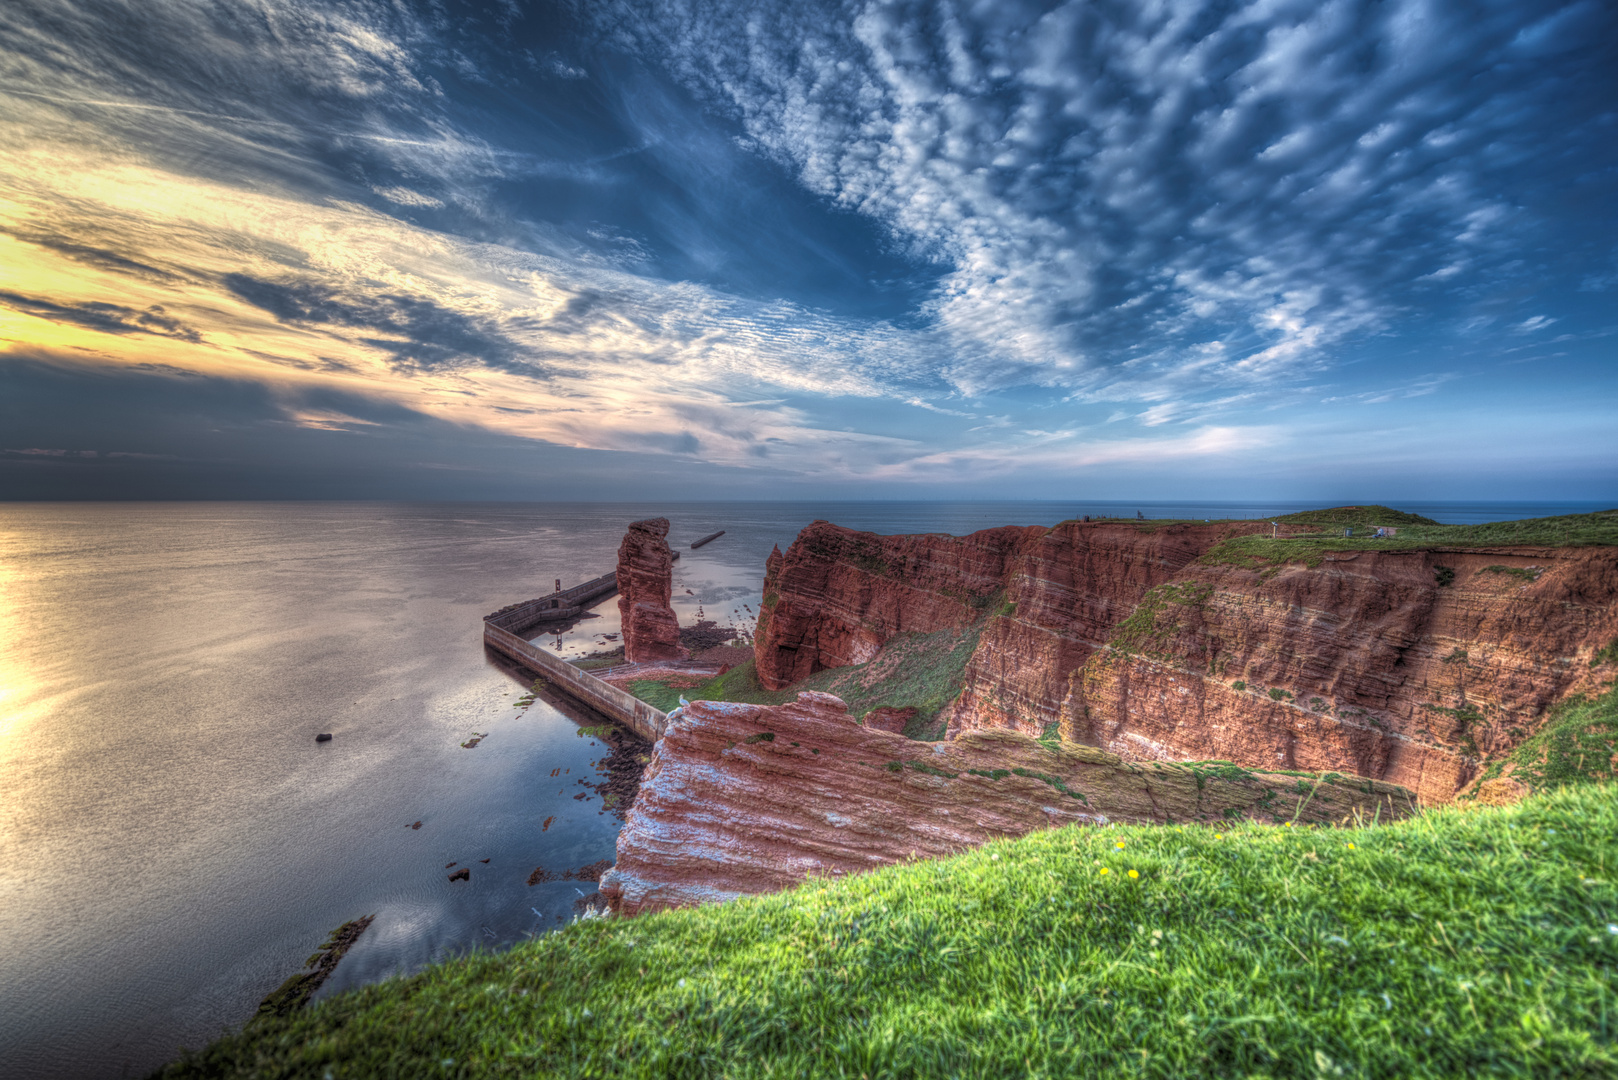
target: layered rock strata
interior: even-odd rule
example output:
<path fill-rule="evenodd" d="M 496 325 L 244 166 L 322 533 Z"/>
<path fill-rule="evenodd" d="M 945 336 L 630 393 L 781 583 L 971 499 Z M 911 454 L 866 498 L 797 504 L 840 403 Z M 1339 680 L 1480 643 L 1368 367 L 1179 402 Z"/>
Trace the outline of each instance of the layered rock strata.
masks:
<path fill-rule="evenodd" d="M 967 536 L 874 536 L 818 522 L 769 562 L 756 653 L 760 682 L 775 689 L 820 669 L 869 659 L 894 633 L 984 622 L 959 698 L 947 710 L 951 734 L 1006 729 L 1037 735 L 1050 729 L 1137 761 L 1221 757 L 1252 767 L 1350 771 L 1414 788 L 1426 802 L 1444 802 L 1475 777 L 1482 759 L 1509 750 L 1533 732 L 1552 704 L 1611 682 L 1618 668 L 1600 656 L 1618 636 L 1618 549 L 1513 547 L 1341 552 L 1317 562 L 1251 567 L 1207 563 L 1202 558 L 1224 538 L 1270 528 L 1267 524 L 1066 523 L 1051 529 L 996 529 Z"/>
<path fill-rule="evenodd" d="M 793 703 L 779 707 L 698 701 L 682 712 L 657 745 L 618 843 L 618 862 L 600 884 L 612 909 L 625 915 L 789 888 L 810 875 L 844 875 L 917 858 L 945 856 L 993 840 L 1058 826 L 1244 820 L 1326 822 L 1403 816 L 1415 806 L 1413 794 L 1395 785 L 1336 775 L 1318 778 L 1250 771 L 1222 764 L 1131 763 L 1096 748 L 1042 743 L 1010 731 L 976 731 L 950 742 L 922 743 L 855 723 L 840 698 L 806 691 Z"/>
<path fill-rule="evenodd" d="M 760 684 L 771 690 L 781 689 L 820 670 L 870 661 L 890 637 L 902 632 L 925 633 L 968 626 L 982 618 L 989 604 L 1003 589 L 1009 555 L 1044 532 L 1042 528 L 1005 527 L 959 537 L 942 534 L 879 536 L 816 521 L 802 531 L 785 556 L 777 549 L 768 557 L 759 619 L 755 631 L 755 656 Z"/>
<path fill-rule="evenodd" d="M 632 522 L 620 546 L 617 567 L 618 604 L 621 618 L 625 658 L 630 663 L 686 659 L 690 653 L 680 645 L 680 632 L 676 616 L 671 607 L 673 553 L 666 541 L 670 523 L 664 517 Z"/>

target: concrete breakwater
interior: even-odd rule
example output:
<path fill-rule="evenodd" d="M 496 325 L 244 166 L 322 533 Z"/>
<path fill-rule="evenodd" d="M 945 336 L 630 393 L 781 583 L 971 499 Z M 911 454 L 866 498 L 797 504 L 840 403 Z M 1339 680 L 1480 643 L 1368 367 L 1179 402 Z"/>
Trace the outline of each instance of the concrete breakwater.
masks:
<path fill-rule="evenodd" d="M 524 639 L 515 631 L 542 621 L 552 621 L 581 613 L 587 603 L 616 590 L 616 576 L 613 572 L 550 596 L 508 606 L 483 618 L 484 644 L 545 677 L 561 690 L 653 743 L 663 735 L 668 721 L 665 713 Z"/>
<path fill-rule="evenodd" d="M 668 720 L 665 713 L 532 644 L 486 619 L 484 623 L 484 640 L 487 645 L 547 678 L 558 688 L 612 719 L 628 727 L 641 737 L 654 742 L 663 736 Z"/>
<path fill-rule="evenodd" d="M 617 590 L 617 575 L 615 570 L 567 590 L 559 590 L 551 595 L 510 605 L 485 617 L 485 622 L 513 632 L 538 622 L 560 621 L 582 615 L 591 602 Z"/>

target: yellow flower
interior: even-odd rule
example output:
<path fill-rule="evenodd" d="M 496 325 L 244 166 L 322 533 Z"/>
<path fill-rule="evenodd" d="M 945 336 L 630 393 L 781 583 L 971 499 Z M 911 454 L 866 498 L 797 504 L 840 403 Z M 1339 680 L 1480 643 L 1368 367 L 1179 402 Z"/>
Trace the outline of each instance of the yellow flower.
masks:
<path fill-rule="evenodd" d="M 1135 879 L 1139 877 L 1138 871 L 1132 869 L 1128 871 L 1128 875 L 1131 879 Z"/>
<path fill-rule="evenodd" d="M 1115 848 L 1119 850 L 1124 849 L 1125 845 L 1123 841 L 1115 841 Z"/>
<path fill-rule="evenodd" d="M 1100 871 L 1100 875 L 1106 875 L 1110 873 L 1109 868 L 1103 867 Z"/>
<path fill-rule="evenodd" d="M 1218 840 L 1222 839 L 1222 834 L 1217 834 L 1217 832 L 1214 836 L 1214 840 Z"/>
<path fill-rule="evenodd" d="M 1355 849 L 1355 844 L 1349 842 L 1346 847 L 1351 850 Z"/>

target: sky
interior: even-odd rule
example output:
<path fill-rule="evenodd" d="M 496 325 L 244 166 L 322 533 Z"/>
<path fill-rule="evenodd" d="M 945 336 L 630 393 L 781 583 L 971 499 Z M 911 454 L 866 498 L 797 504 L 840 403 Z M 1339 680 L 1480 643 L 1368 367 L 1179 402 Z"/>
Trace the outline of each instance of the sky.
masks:
<path fill-rule="evenodd" d="M 0 498 L 936 498 L 1618 499 L 1618 9 L 1606 0 L 1078 0 L 1042 4 L 632 0 L 529 4 L 522 0 L 9 0 L 0 7 Z"/>

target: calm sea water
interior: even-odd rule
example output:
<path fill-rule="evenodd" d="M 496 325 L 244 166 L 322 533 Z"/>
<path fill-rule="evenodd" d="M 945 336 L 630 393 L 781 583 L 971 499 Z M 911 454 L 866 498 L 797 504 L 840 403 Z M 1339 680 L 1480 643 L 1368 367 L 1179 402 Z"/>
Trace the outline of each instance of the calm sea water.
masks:
<path fill-rule="evenodd" d="M 0 1072 L 12 1077 L 133 1077 L 240 1024 L 339 924 L 366 913 L 378 916 L 322 993 L 402 973 L 473 948 L 501 949 L 573 917 L 588 882 L 525 883 L 536 866 L 559 872 L 613 857 L 618 822 L 586 785 L 606 750 L 557 707 L 513 708 L 524 682 L 480 644 L 483 613 L 610 570 L 625 524 L 642 516 L 669 516 L 676 547 L 720 528 L 728 535 L 677 563 L 674 601 L 683 623 L 756 609 L 766 554 L 816 517 L 878 532 L 968 531 L 1005 524 L 1047 524 L 1083 513 L 1183 517 L 1266 516 L 1303 507 L 1283 504 L 448 504 L 0 504 L 0 942 Z M 1440 505 L 1402 507 L 1455 523 L 1588 511 L 1588 505 Z M 536 640 L 568 655 L 591 650 L 619 627 L 611 597 L 593 620 Z M 448 882 L 449 863 L 471 867 L 470 882 Z M 477 732 L 488 735 L 474 750 L 459 745 Z"/>

